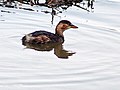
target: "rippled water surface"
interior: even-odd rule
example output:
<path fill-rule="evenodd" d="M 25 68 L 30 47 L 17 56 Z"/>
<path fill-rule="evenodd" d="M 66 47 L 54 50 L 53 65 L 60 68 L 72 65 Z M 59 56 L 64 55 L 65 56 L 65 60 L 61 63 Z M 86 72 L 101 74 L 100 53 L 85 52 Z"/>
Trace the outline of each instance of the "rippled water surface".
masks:
<path fill-rule="evenodd" d="M 18 9 L 6 8 L 0 7 L 0 10 L 5 11 L 11 11 L 9 12 L 0 12 L 0 90 L 59 90 L 119 90 L 120 86 L 120 3 L 116 2 L 113 0 L 96 0 L 94 6 L 94 10 L 90 12 L 85 11 L 76 7 L 71 7 L 59 14 L 54 17 L 53 25 L 51 22 L 52 18 L 50 14 L 46 14 L 40 11 L 48 9 L 46 8 L 36 6 L 32 7 L 35 11 L 29 11 Z M 22 45 L 21 38 L 26 34 L 38 30 L 45 30 L 53 32 L 56 25 L 59 21 L 65 19 L 69 20 L 80 28 L 74 30 L 74 29 L 69 30 L 64 32 L 65 38 L 65 43 L 61 46 L 63 51 L 65 50 L 73 54 L 65 58 L 58 57 L 55 53 L 54 49 L 50 51 L 37 51 L 33 49 L 27 48 Z"/>

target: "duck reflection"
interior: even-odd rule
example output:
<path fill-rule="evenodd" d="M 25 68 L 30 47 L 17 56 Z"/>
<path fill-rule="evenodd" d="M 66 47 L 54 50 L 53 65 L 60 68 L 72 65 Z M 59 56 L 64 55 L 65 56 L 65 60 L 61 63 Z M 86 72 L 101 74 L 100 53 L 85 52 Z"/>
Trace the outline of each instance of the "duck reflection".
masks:
<path fill-rule="evenodd" d="M 76 53 L 74 52 L 70 52 L 69 50 L 65 50 L 63 47 L 63 44 L 62 43 L 58 43 L 44 44 L 38 44 L 40 45 L 36 44 L 26 43 L 21 43 L 25 46 L 27 47 L 25 48 L 35 49 L 33 50 L 42 51 L 50 51 L 54 50 L 54 54 L 59 58 L 66 59 L 68 59 L 70 55 L 71 56 Z"/>

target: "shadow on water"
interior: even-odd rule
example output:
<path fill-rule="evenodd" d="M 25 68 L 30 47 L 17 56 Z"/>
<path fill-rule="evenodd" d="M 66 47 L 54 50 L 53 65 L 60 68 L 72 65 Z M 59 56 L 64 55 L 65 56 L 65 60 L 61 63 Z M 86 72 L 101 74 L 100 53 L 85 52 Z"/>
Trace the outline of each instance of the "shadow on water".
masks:
<path fill-rule="evenodd" d="M 70 58 L 68 57 L 71 56 L 76 53 L 74 52 L 69 52 L 71 51 L 66 50 L 63 48 L 63 44 L 61 43 L 56 43 L 42 44 L 37 44 L 25 43 L 21 43 L 25 46 L 27 47 L 25 48 L 35 49 L 33 50 L 42 51 L 50 51 L 54 50 L 54 54 L 59 58 L 66 59 Z"/>

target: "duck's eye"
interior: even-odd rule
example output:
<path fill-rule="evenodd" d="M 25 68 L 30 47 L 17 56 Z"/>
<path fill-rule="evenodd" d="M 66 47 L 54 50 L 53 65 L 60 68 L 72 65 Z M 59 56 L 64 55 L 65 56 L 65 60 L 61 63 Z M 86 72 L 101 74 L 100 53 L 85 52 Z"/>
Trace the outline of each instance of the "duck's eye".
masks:
<path fill-rule="evenodd" d="M 67 29 L 67 25 L 64 24 L 62 27 L 62 29 Z"/>

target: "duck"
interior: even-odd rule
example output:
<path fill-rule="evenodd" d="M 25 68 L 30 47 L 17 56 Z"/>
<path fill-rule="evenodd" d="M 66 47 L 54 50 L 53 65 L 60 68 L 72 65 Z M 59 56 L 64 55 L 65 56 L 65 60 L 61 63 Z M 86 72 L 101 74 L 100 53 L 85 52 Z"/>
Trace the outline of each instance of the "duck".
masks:
<path fill-rule="evenodd" d="M 69 29 L 72 28 L 79 28 L 77 26 L 72 24 L 70 21 L 66 20 L 61 20 L 57 25 L 55 29 L 55 33 L 53 33 L 46 31 L 42 30 L 31 32 L 33 33 L 26 34 L 26 35 L 22 37 L 22 42 L 23 46 L 25 43 L 36 44 L 41 44 L 56 43 L 63 43 L 64 41 L 64 37 L 63 33 L 64 31 Z"/>

